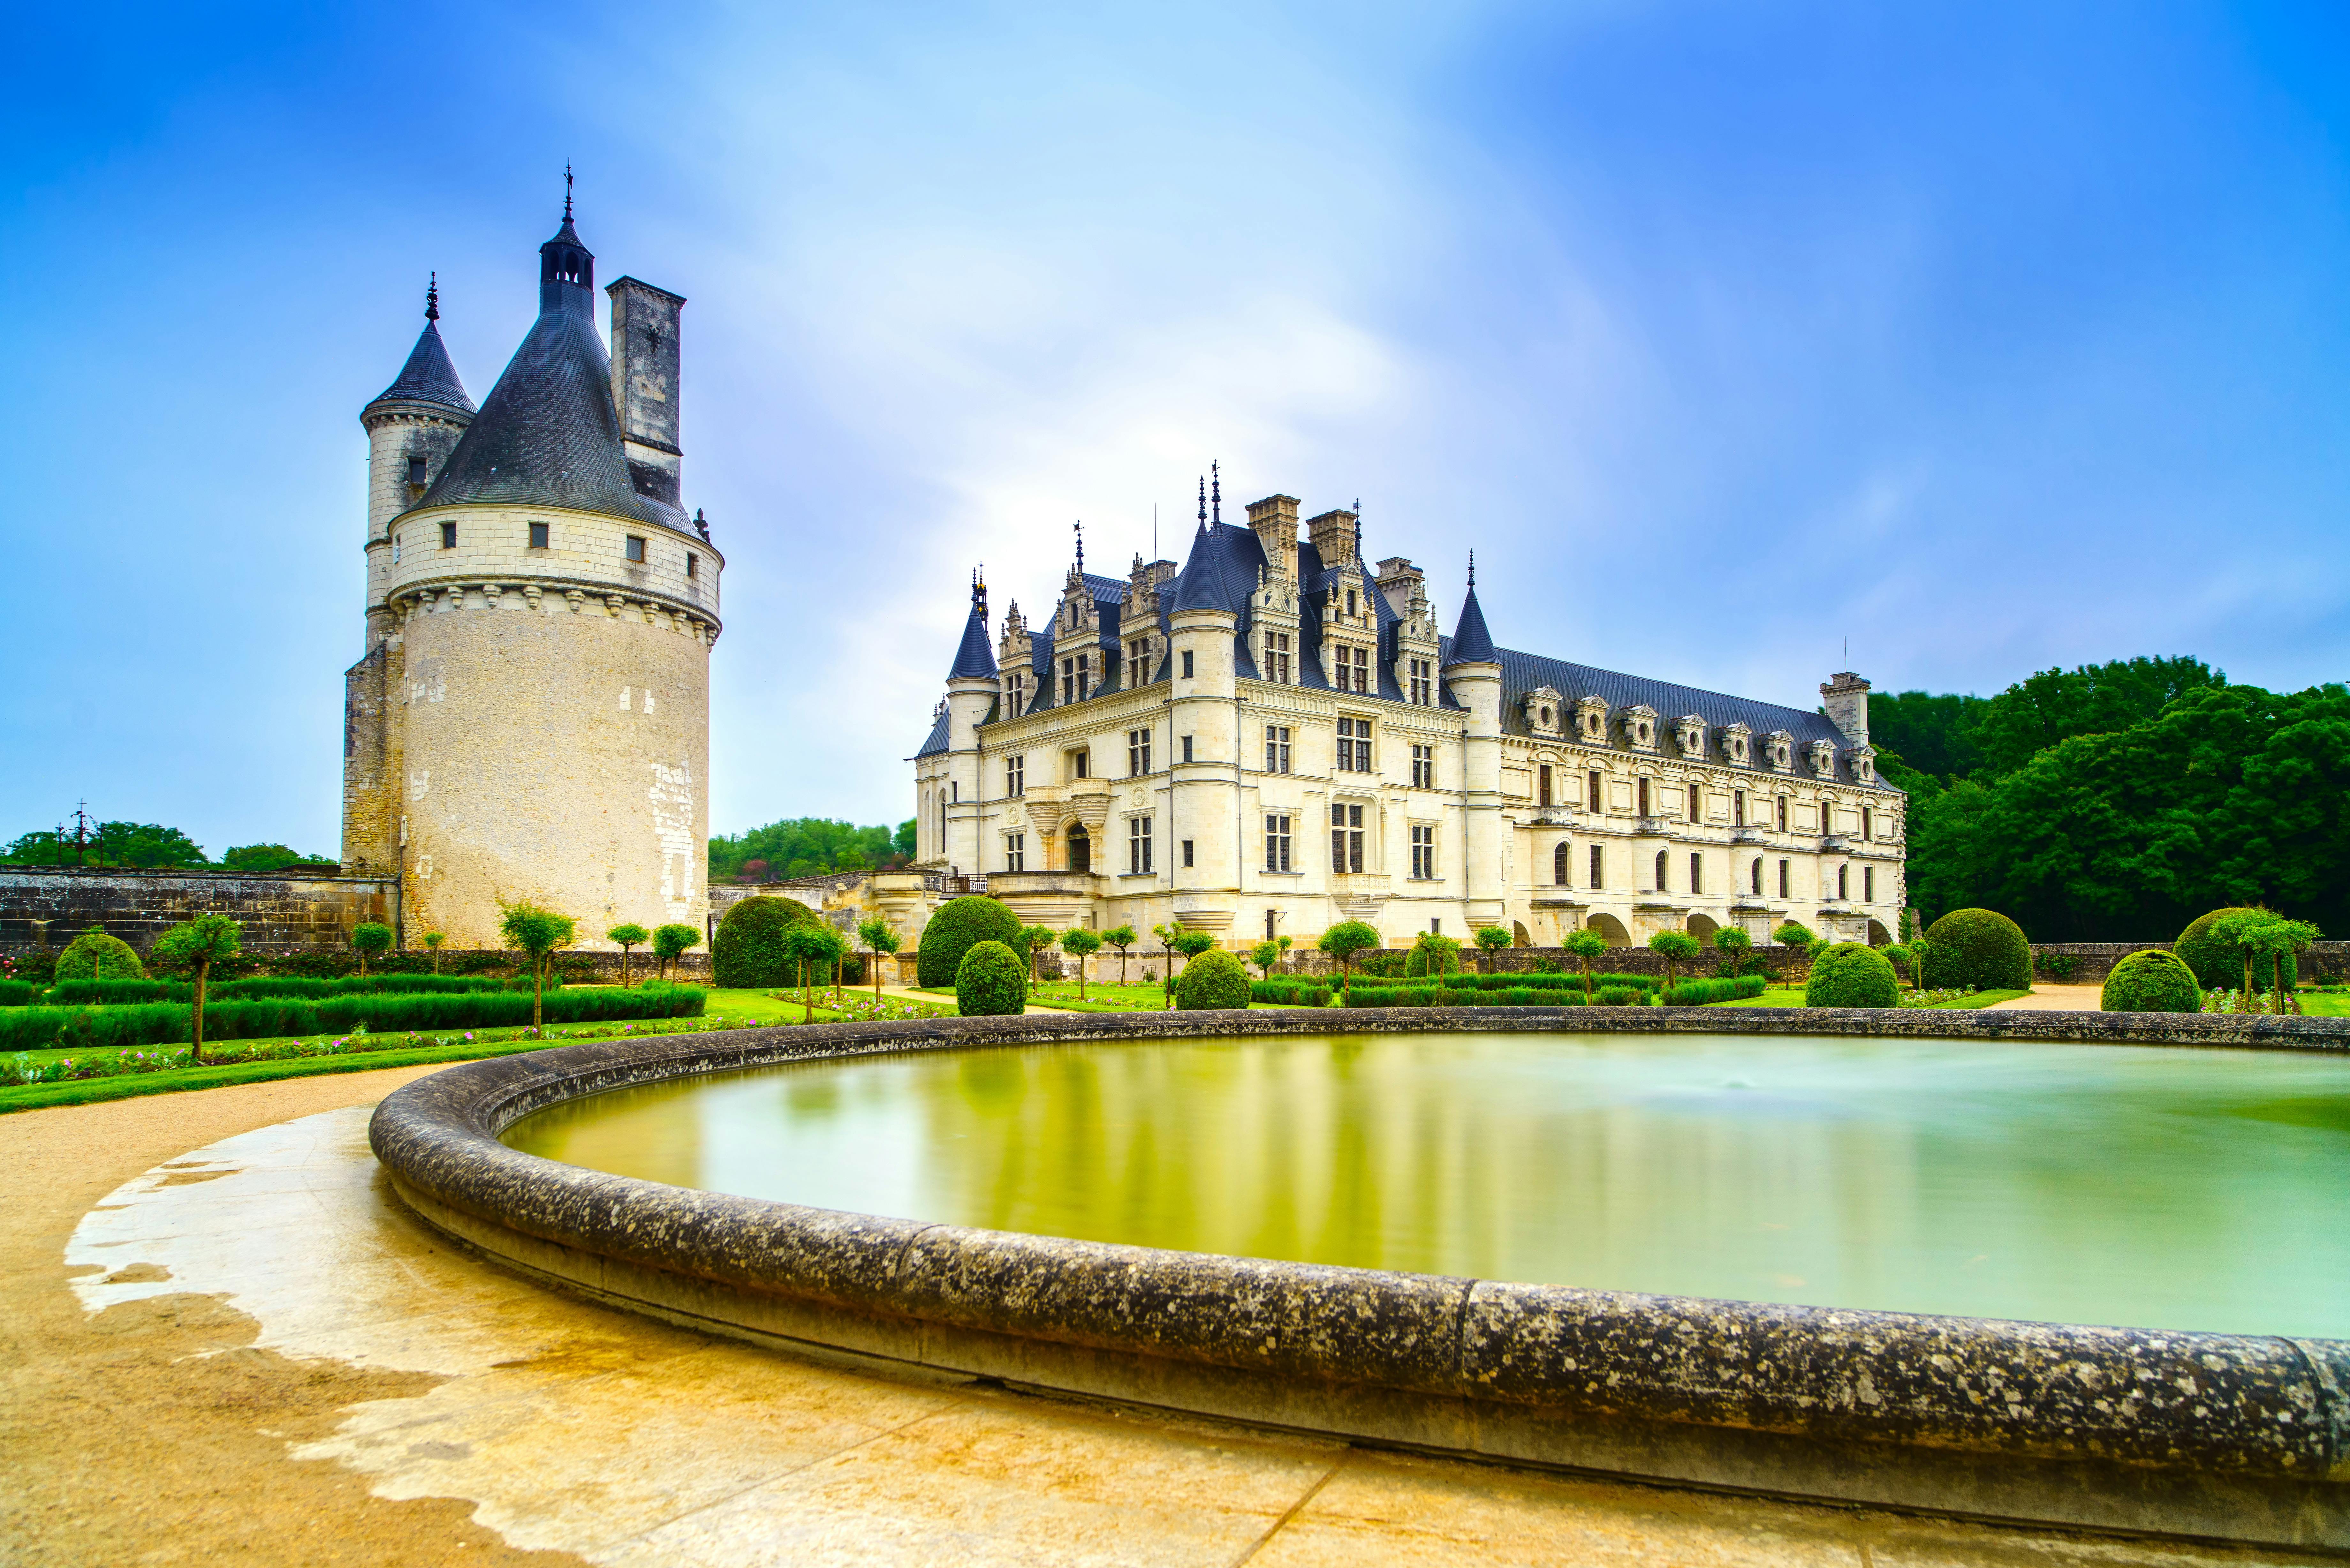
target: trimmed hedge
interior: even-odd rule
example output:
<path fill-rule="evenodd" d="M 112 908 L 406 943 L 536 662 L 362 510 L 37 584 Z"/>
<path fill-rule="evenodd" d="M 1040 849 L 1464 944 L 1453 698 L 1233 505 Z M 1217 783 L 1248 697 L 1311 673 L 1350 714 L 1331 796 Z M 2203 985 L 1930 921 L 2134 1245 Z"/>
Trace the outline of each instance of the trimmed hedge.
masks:
<path fill-rule="evenodd" d="M 730 908 L 723 919 L 712 944 L 713 984 L 721 988 L 764 989 L 798 984 L 797 966 L 783 953 L 781 933 L 788 928 L 820 924 L 817 914 L 795 899 L 764 896 L 743 899 Z M 831 983 L 828 971 L 821 983 Z"/>
<path fill-rule="evenodd" d="M 273 977 L 217 981 L 207 987 L 207 1002 L 260 998 L 296 998 L 317 1000 L 348 994 L 437 992 L 465 993 L 504 990 L 508 982 L 491 978 L 399 974 L 335 979 Z M 52 1006 L 123 1005 L 157 1002 L 192 1002 L 193 988 L 187 981 L 152 980 L 73 980 L 56 983 L 38 998 L 39 1004 Z"/>
<path fill-rule="evenodd" d="M 1646 1004 L 1647 993 L 1642 988 L 1624 985 L 1611 985 L 1598 988 L 1593 999 L 1597 1006 L 1640 1006 Z"/>
<path fill-rule="evenodd" d="M 1981 990 L 2002 989 L 2029 990 L 2033 982 L 2033 963 L 2029 940 L 2016 922 L 1995 911 L 1980 909 L 1954 910 L 1938 919 L 1926 934 L 1929 949 L 1926 963 L 1929 984 L 1938 987 L 1971 987 Z"/>
<path fill-rule="evenodd" d="M 1237 956 L 1221 950 L 1210 950 L 1192 957 L 1176 980 L 1175 993 L 1177 1010 L 1219 1010 L 1245 1009 L 1251 999 L 1251 986 L 1244 968 Z"/>
<path fill-rule="evenodd" d="M 16 980 L 0 981 L 0 1008 L 29 1006 L 34 1002 L 37 989 L 30 981 Z"/>
<path fill-rule="evenodd" d="M 1890 961 L 1874 948 L 1863 942 L 1842 942 L 1832 945 L 1813 961 L 1804 992 L 1805 1007 L 1892 1008 L 1898 1006 L 1898 982 Z"/>
<path fill-rule="evenodd" d="M 1727 1000 L 1759 997 L 1768 989 L 1767 976 L 1752 975 L 1735 979 L 1713 978 L 1685 981 L 1661 992 L 1660 1000 L 1663 1005 L 1677 1006 L 1702 1005 Z"/>
<path fill-rule="evenodd" d="M 316 1001 L 264 998 L 206 1002 L 205 1026 L 207 1041 L 346 1033 L 363 1024 L 371 1033 L 526 1026 L 531 1021 L 531 997 L 502 991 L 462 993 L 359 993 Z M 0 1051 L 47 1048 L 103 1049 L 189 1041 L 191 1007 L 182 1003 L 155 1002 L 107 1008 L 26 1008 L 0 1013 Z M 543 1020 L 548 1024 L 702 1015 L 707 993 L 698 987 L 653 985 L 628 989 L 598 988 L 548 992 Z"/>
<path fill-rule="evenodd" d="M 965 951 L 954 977 L 959 1012 L 965 1016 L 1024 1015 L 1029 974 L 1025 961 L 1007 944 L 991 940 L 972 943 Z"/>
<path fill-rule="evenodd" d="M 1250 990 L 1251 1001 L 1284 1005 L 1321 1007 L 1327 1006 L 1334 992 L 1330 986 L 1317 982 L 1278 980 L 1252 982 Z"/>
<path fill-rule="evenodd" d="M 2201 990 L 2190 967 L 2173 952 L 2151 950 L 2130 954 L 2116 963 L 2107 976 L 2101 993 L 2100 1007 L 2107 1011 L 2180 1012 L 2199 1012 L 2201 1005 Z"/>
<path fill-rule="evenodd" d="M 1521 988 L 1582 992 L 1584 986 L 1580 972 L 1539 972 L 1502 974 L 1468 973 L 1445 975 L 1440 981 L 1445 987 L 1487 991 L 1504 991 Z M 1594 973 L 1593 985 L 1628 985 L 1653 991 L 1661 988 L 1661 978 L 1650 975 Z"/>
<path fill-rule="evenodd" d="M 918 984 L 923 987 L 944 987 L 957 984 L 962 961 L 973 946 L 985 941 L 994 941 L 1017 953 L 1024 924 L 1009 908 L 996 899 L 969 894 L 948 901 L 930 919 L 917 941 Z"/>
<path fill-rule="evenodd" d="M 94 929 L 74 939 L 60 953 L 55 967 L 56 980 L 145 979 L 146 971 L 135 950 L 120 940 Z"/>

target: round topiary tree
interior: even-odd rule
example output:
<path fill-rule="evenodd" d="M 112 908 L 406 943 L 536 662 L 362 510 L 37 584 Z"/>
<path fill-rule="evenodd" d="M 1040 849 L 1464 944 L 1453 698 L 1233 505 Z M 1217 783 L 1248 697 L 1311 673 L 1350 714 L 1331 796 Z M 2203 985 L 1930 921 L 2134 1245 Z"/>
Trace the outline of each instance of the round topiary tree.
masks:
<path fill-rule="evenodd" d="M 54 981 L 136 979 L 147 978 L 144 967 L 136 951 L 121 940 L 106 933 L 101 927 L 93 926 L 66 947 L 56 961 Z"/>
<path fill-rule="evenodd" d="M 712 943 L 713 982 L 719 988 L 766 989 L 795 986 L 798 981 L 798 965 L 785 950 L 781 939 L 785 929 L 820 923 L 817 914 L 795 899 L 772 897 L 754 897 L 735 902 L 727 911 Z"/>
<path fill-rule="evenodd" d="M 2205 989 L 2236 989 L 2244 983 L 2245 955 L 2241 947 L 2213 935 L 2212 927 L 2220 920 L 2233 916 L 2246 916 L 2266 912 L 2252 907 L 2230 907 L 2214 909 L 2192 920 L 2173 943 L 2172 952 L 2187 965 L 2199 985 Z"/>
<path fill-rule="evenodd" d="M 951 899 L 932 915 L 917 941 L 917 975 L 920 987 L 956 986 L 962 959 L 975 944 L 990 940 L 1021 951 L 1023 922 L 1006 905 L 986 897 L 966 896 Z"/>
<path fill-rule="evenodd" d="M 2032 986 L 2033 968 L 2029 940 L 2016 923 L 1999 912 L 1980 909 L 1951 910 L 1934 922 L 1928 934 L 1931 981 L 1938 986 L 2027 990 Z"/>
<path fill-rule="evenodd" d="M 2107 1011 L 2178 1012 L 2199 1012 L 2202 993 L 2192 969 L 2173 952 L 2149 949 L 2127 955 L 2115 965 L 2106 980 L 2101 995 L 2101 1007 Z"/>
<path fill-rule="evenodd" d="M 1433 933 L 1419 933 L 1405 958 L 1404 972 L 1407 977 L 1423 977 L 1432 973 L 1440 975 L 1461 972 L 1461 944 L 1455 940 Z"/>
<path fill-rule="evenodd" d="M 1898 982 L 1893 967 L 1881 952 L 1863 942 L 1846 942 L 1831 945 L 1814 960 L 1805 987 L 1804 1006 L 1888 1008 L 1897 1006 Z"/>
<path fill-rule="evenodd" d="M 970 945 L 960 961 L 954 979 L 959 1011 L 963 1016 L 1024 1015 L 1027 991 L 1027 962 L 1003 941 L 983 939 Z"/>
<path fill-rule="evenodd" d="M 1244 966 L 1236 956 L 1221 949 L 1201 952 L 1188 962 L 1175 983 L 1176 1006 L 1180 1010 L 1247 1009 L 1250 1000 L 1250 988 Z"/>

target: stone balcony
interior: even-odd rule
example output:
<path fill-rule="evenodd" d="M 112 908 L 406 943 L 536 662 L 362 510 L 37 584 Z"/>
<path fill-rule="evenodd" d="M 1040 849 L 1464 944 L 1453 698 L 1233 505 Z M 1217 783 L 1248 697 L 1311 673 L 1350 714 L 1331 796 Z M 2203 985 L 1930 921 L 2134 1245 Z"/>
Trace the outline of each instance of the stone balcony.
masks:
<path fill-rule="evenodd" d="M 1849 842 L 1845 835 L 1838 834 L 1825 834 L 1820 836 L 1819 847 L 1822 852 L 1844 852 L 1849 848 Z"/>
<path fill-rule="evenodd" d="M 1635 817 L 1633 832 L 1637 836 L 1667 836 L 1670 833 L 1670 823 L 1666 817 L 1650 815 Z"/>
<path fill-rule="evenodd" d="M 1529 821 L 1532 826 L 1561 827 L 1573 826 L 1574 808 L 1563 805 L 1544 805 L 1533 808 Z"/>
<path fill-rule="evenodd" d="M 1731 829 L 1731 842 L 1735 845 L 1765 845 L 1769 843 L 1769 836 L 1765 829 L 1753 826 L 1738 826 Z"/>
<path fill-rule="evenodd" d="M 988 878 L 989 895 L 1011 908 L 1024 922 L 1065 927 L 1076 922 L 1076 919 L 1098 895 L 1102 878 L 1091 873 L 1064 870 L 996 872 Z"/>

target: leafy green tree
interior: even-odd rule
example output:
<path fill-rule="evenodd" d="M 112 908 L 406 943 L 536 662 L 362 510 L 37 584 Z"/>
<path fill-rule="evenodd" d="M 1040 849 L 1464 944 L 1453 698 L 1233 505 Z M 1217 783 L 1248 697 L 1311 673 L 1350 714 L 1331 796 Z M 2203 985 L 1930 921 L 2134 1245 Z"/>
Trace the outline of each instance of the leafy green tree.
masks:
<path fill-rule="evenodd" d="M 554 952 L 571 944 L 576 940 L 577 923 L 573 918 L 552 911 L 525 899 L 512 904 L 502 903 L 501 932 L 506 946 L 522 950 L 526 956 L 533 982 L 533 1029 L 543 1027 L 543 992 Z"/>
<path fill-rule="evenodd" d="M 813 1022 L 813 987 L 811 983 L 811 965 L 818 975 L 827 964 L 837 966 L 845 955 L 847 945 L 840 932 L 827 923 L 789 925 L 779 931 L 777 939 L 783 955 L 796 966 L 799 986 L 802 991 L 805 1010 L 804 1023 Z"/>
<path fill-rule="evenodd" d="M 1607 943 L 1599 933 L 1586 927 L 1567 934 L 1562 944 L 1565 951 L 1579 960 L 1585 981 L 1586 1004 L 1593 999 L 1593 961 L 1607 952 Z"/>
<path fill-rule="evenodd" d="M 1788 977 L 1792 979 L 1802 979 L 1807 974 L 1810 953 L 1814 943 L 1817 940 L 1810 929 L 1800 922 L 1791 919 L 1783 922 L 1772 934 L 1772 942 L 1798 950 L 1804 954 L 1804 961 L 1800 973 Z"/>
<path fill-rule="evenodd" d="M 1911 983 L 1915 985 L 1914 956 L 1908 945 L 1900 941 L 1885 945 L 1879 950 L 1889 963 L 1895 967 L 1898 978 L 1901 971 L 1909 970 L 1911 973 Z"/>
<path fill-rule="evenodd" d="M 1490 925 L 1475 930 L 1473 939 L 1476 944 L 1487 956 L 1485 972 L 1496 972 L 1493 955 L 1503 949 L 1513 945 L 1513 934 L 1503 927 Z"/>
<path fill-rule="evenodd" d="M 908 819 L 899 825 L 892 838 L 891 847 L 896 857 L 904 860 L 910 860 L 917 850 L 917 819 Z"/>
<path fill-rule="evenodd" d="M 1728 956 L 1731 978 L 1741 976 L 1753 945 L 1752 936 L 1742 928 L 1731 926 L 1717 930 L 1714 940 L 1715 947 Z"/>
<path fill-rule="evenodd" d="M 298 868 L 336 867 L 338 863 L 331 857 L 301 854 L 282 844 L 262 844 L 232 847 L 222 855 L 219 864 L 224 868 L 260 871 Z"/>
<path fill-rule="evenodd" d="M 1659 930 L 1650 936 L 1648 945 L 1664 957 L 1666 963 L 1665 990 L 1669 991 L 1675 983 L 1679 964 L 1695 960 L 1702 951 L 1701 944 L 1685 931 L 1672 930 Z"/>
<path fill-rule="evenodd" d="M 446 940 L 445 933 L 436 930 L 424 932 L 421 940 L 432 956 L 432 971 L 437 975 L 440 971 L 440 950 Z"/>
<path fill-rule="evenodd" d="M 1080 1002 L 1085 999 L 1087 980 L 1085 960 L 1100 950 L 1103 944 L 1103 935 L 1087 928 L 1075 927 L 1060 934 L 1059 946 L 1077 959 L 1077 972 Z"/>
<path fill-rule="evenodd" d="M 200 1064 L 203 1060 L 203 1012 L 210 968 L 213 963 L 236 957 L 241 950 L 241 925 L 234 919 L 218 912 L 207 912 L 172 927 L 160 935 L 151 948 L 151 955 L 159 961 L 192 971 L 192 1061 Z"/>
<path fill-rule="evenodd" d="M 1118 950 L 1120 955 L 1119 983 L 1121 987 L 1126 981 L 1128 950 L 1138 939 L 1138 933 L 1131 924 L 1121 924 L 1102 933 L 1104 942 Z"/>
<path fill-rule="evenodd" d="M 1419 975 L 1437 976 L 1459 971 L 1461 945 L 1457 940 L 1433 932 L 1420 932 L 1416 934 L 1411 952 L 1407 957 L 1405 971 L 1407 976 Z"/>
<path fill-rule="evenodd" d="M 352 947 L 359 956 L 360 976 L 366 976 L 369 960 L 381 954 L 390 947 L 393 938 L 392 930 L 383 923 L 363 922 L 354 926 L 350 940 Z"/>
<path fill-rule="evenodd" d="M 623 952 L 620 982 L 624 988 L 630 984 L 629 964 L 633 948 L 650 940 L 650 933 L 639 924 L 624 923 L 607 929 L 606 939 L 621 946 Z"/>
<path fill-rule="evenodd" d="M 1042 952 L 1054 945 L 1056 934 L 1050 927 L 1038 924 L 1024 925 L 1019 935 L 1019 945 L 1029 965 L 1029 983 L 1032 993 L 1041 984 L 1038 960 Z"/>
<path fill-rule="evenodd" d="M 2226 688 L 2226 677 L 2195 658 L 2138 658 L 2037 672 L 1991 699 L 1974 722 L 1973 734 L 1983 773 L 1997 778 L 2017 770 L 2051 747 L 2078 736 L 2117 733 L 2155 719 L 2175 701 L 2191 692 Z"/>
<path fill-rule="evenodd" d="M 67 945 L 56 961 L 53 975 L 55 981 L 81 980 L 146 979 L 146 970 L 135 950 L 125 942 L 106 932 L 102 926 L 93 924 Z"/>
<path fill-rule="evenodd" d="M 858 826 L 845 821 L 817 817 L 784 819 L 738 835 L 714 837 L 709 843 L 709 874 L 712 879 L 732 879 L 748 861 L 762 860 L 785 877 L 810 876 L 871 866 L 892 857 L 892 836 L 886 826 Z"/>
<path fill-rule="evenodd" d="M 1273 969 L 1282 961 L 1283 957 L 1293 944 L 1293 940 L 1286 936 L 1280 936 L 1257 942 L 1251 950 L 1249 961 L 1258 966 L 1263 978 L 1269 981 Z"/>
<path fill-rule="evenodd" d="M 180 830 L 155 825 L 116 821 L 95 824 L 78 845 L 74 834 L 43 830 L 21 835 L 0 859 L 17 864 L 86 864 L 90 866 L 161 868 L 204 867 L 209 863 L 203 848 Z"/>
<path fill-rule="evenodd" d="M 868 960 L 876 1002 L 879 1002 L 881 986 L 880 956 L 899 952 L 901 944 L 899 937 L 889 921 L 876 916 L 859 921 L 857 932 L 870 956 Z"/>
<path fill-rule="evenodd" d="M 1351 971 L 1355 960 L 1361 952 L 1377 949 L 1382 945 L 1380 934 L 1367 923 L 1356 919 L 1337 923 L 1324 932 L 1317 941 L 1317 948 L 1339 962 L 1342 973 L 1342 998 L 1350 996 Z"/>
<path fill-rule="evenodd" d="M 1869 709 L 1870 739 L 1879 751 L 1879 768 L 1885 770 L 1887 753 L 1898 758 L 1908 767 L 1943 782 L 1970 774 L 1981 764 L 1972 732 L 1990 700 L 1974 695 L 1930 694 L 1921 691 L 1871 695 Z"/>
<path fill-rule="evenodd" d="M 653 931 L 651 941 L 652 949 L 660 963 L 660 979 L 666 981 L 672 963 L 691 949 L 701 944 L 703 934 L 699 927 L 681 922 L 661 925 Z"/>

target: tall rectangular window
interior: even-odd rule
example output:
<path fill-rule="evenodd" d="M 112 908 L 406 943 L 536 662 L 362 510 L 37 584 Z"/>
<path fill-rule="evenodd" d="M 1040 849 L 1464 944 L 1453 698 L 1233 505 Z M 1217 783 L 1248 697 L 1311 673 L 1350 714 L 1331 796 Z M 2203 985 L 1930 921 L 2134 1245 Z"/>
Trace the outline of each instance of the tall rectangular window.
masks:
<path fill-rule="evenodd" d="M 1286 873 L 1292 871 L 1292 817 L 1287 815 L 1267 814 L 1264 818 L 1264 869 L 1269 872 Z"/>
<path fill-rule="evenodd" d="M 452 521 L 444 521 L 440 524 L 441 537 L 441 547 L 444 549 L 455 548 L 457 542 L 457 524 Z"/>
<path fill-rule="evenodd" d="M 1127 731 L 1129 770 L 1129 776 L 1139 776 L 1151 772 L 1150 758 L 1151 731 L 1147 728 Z"/>
<path fill-rule="evenodd" d="M 1420 879 L 1433 879 L 1436 876 L 1435 828 L 1431 826 L 1414 826 L 1410 828 L 1411 877 Z"/>
<path fill-rule="evenodd" d="M 1409 661 L 1409 701 L 1416 705 L 1433 705 L 1433 665 L 1431 660 L 1415 659 Z"/>
<path fill-rule="evenodd" d="M 1791 898 L 1790 888 L 1791 884 L 1790 863 L 1787 859 L 1780 859 L 1777 864 L 1777 877 L 1778 897 L 1782 899 Z"/>
<path fill-rule="evenodd" d="M 1602 870 L 1603 867 L 1602 847 L 1596 844 L 1589 846 L 1588 859 L 1589 868 L 1588 888 L 1599 890 L 1603 886 Z"/>
<path fill-rule="evenodd" d="M 1364 807 L 1359 805 L 1335 804 L 1330 807 L 1332 826 L 1332 871 L 1343 874 L 1361 873 L 1364 869 Z"/>
<path fill-rule="evenodd" d="M 1340 719 L 1337 722 L 1337 744 L 1336 765 L 1339 770 L 1367 772 L 1373 769 L 1370 720 Z"/>
<path fill-rule="evenodd" d="M 1075 657 L 1076 698 L 1081 701 L 1088 696 L 1092 680 L 1090 653 L 1081 652 Z"/>
<path fill-rule="evenodd" d="M 1848 866 L 1841 865 L 1837 867 L 1836 881 L 1836 898 L 1839 902 L 1848 901 Z"/>
<path fill-rule="evenodd" d="M 1370 654 L 1367 649 L 1357 647 L 1350 649 L 1340 648 L 1339 652 L 1342 675 L 1338 685 L 1341 690 L 1350 690 L 1357 693 L 1369 693 L 1375 690 L 1370 680 Z"/>
<path fill-rule="evenodd" d="M 1430 790 L 1435 788 L 1433 753 L 1434 746 L 1414 744 L 1411 749 L 1412 787 Z"/>
<path fill-rule="evenodd" d="M 1026 688 L 1027 678 L 1024 672 L 1014 672 L 1008 677 L 1009 708 L 1006 717 L 1019 717 L 1027 711 Z"/>
<path fill-rule="evenodd" d="M 1074 660 L 1065 657 L 1061 661 L 1061 701 L 1065 703 L 1074 701 L 1075 696 Z"/>
<path fill-rule="evenodd" d="M 1862 807 L 1860 814 L 1861 830 L 1860 836 L 1865 841 L 1873 837 L 1873 813 L 1870 807 Z"/>
<path fill-rule="evenodd" d="M 1264 772 L 1277 774 L 1292 773 L 1292 753 L 1291 729 L 1284 726 L 1266 726 L 1265 731 L 1265 758 Z"/>
<path fill-rule="evenodd" d="M 1733 826 L 1742 827 L 1746 826 L 1746 793 L 1742 790 L 1733 793 L 1732 815 Z"/>
<path fill-rule="evenodd" d="M 1082 779 L 1089 776 L 1089 752 L 1081 751 L 1070 753 L 1070 776 L 1076 779 Z"/>
<path fill-rule="evenodd" d="M 1874 886 L 1874 867 L 1864 867 L 1863 875 L 1863 901 L 1873 903 L 1875 899 Z"/>
<path fill-rule="evenodd" d="M 1140 815 L 1128 818 L 1129 874 L 1145 874 L 1153 871 L 1153 851 L 1152 816 Z"/>
<path fill-rule="evenodd" d="M 408 483 L 411 487 L 423 488 L 427 483 L 428 460 L 421 455 L 411 455 L 407 459 Z"/>
<path fill-rule="evenodd" d="M 1005 871 L 1010 872 L 1024 871 L 1024 834 L 1012 834 L 1005 836 Z"/>
<path fill-rule="evenodd" d="M 1595 815 L 1602 812 L 1604 806 L 1603 774 L 1595 769 L 1587 776 L 1586 809 Z"/>
<path fill-rule="evenodd" d="M 1763 891 L 1763 863 L 1762 857 L 1757 857 L 1752 862 L 1751 869 L 1751 889 L 1752 895 L 1758 898 L 1762 896 Z"/>
<path fill-rule="evenodd" d="M 1701 895 L 1703 891 L 1702 879 L 1702 859 L 1700 855 L 1693 852 L 1690 857 L 1690 876 L 1689 891 L 1693 895 Z"/>
<path fill-rule="evenodd" d="M 1539 806 L 1547 808 L 1553 805 L 1553 788 L 1554 770 L 1552 764 L 1544 763 L 1538 766 L 1537 790 L 1537 803 Z"/>
<path fill-rule="evenodd" d="M 1135 639 L 1128 649 L 1127 670 L 1127 683 L 1129 690 L 1139 688 L 1148 683 L 1150 673 L 1150 639 L 1145 636 Z"/>
<path fill-rule="evenodd" d="M 1688 789 L 1688 820 L 1694 825 L 1701 822 L 1703 818 L 1701 796 L 1700 787 L 1691 784 Z"/>
<path fill-rule="evenodd" d="M 1194 841 L 1190 839 L 1180 840 L 1180 864 L 1182 867 L 1191 868 L 1194 864 Z"/>
<path fill-rule="evenodd" d="M 1180 656 L 1180 669 L 1182 676 L 1188 679 L 1192 677 L 1194 672 L 1193 652 L 1185 649 Z"/>
<path fill-rule="evenodd" d="M 1265 634 L 1265 652 L 1263 674 L 1265 680 L 1278 683 L 1294 683 L 1292 638 L 1290 634 L 1269 632 Z"/>
<path fill-rule="evenodd" d="M 1193 748 L 1194 737 L 1190 735 L 1180 737 L 1180 762 L 1187 763 L 1192 762 L 1194 756 Z"/>
<path fill-rule="evenodd" d="M 1790 807 L 1788 797 L 1783 796 L 1777 797 L 1776 811 L 1776 827 L 1778 831 L 1784 832 L 1788 830 Z"/>
<path fill-rule="evenodd" d="M 550 525 L 544 522 L 533 522 L 528 524 L 528 547 L 536 549 L 544 549 L 549 547 Z"/>
<path fill-rule="evenodd" d="M 690 579 L 698 579 L 698 553 L 689 551 L 686 556 L 686 576 Z"/>
<path fill-rule="evenodd" d="M 1565 887 L 1569 885 L 1569 866 L 1570 846 L 1563 839 L 1555 846 L 1553 859 L 1553 878 L 1555 886 Z"/>
<path fill-rule="evenodd" d="M 1006 794 L 1011 797 L 1024 796 L 1024 754 L 1008 756 L 1005 760 Z"/>
<path fill-rule="evenodd" d="M 642 536 L 626 535 L 625 556 L 628 562 L 643 565 L 646 559 L 646 539 Z"/>

